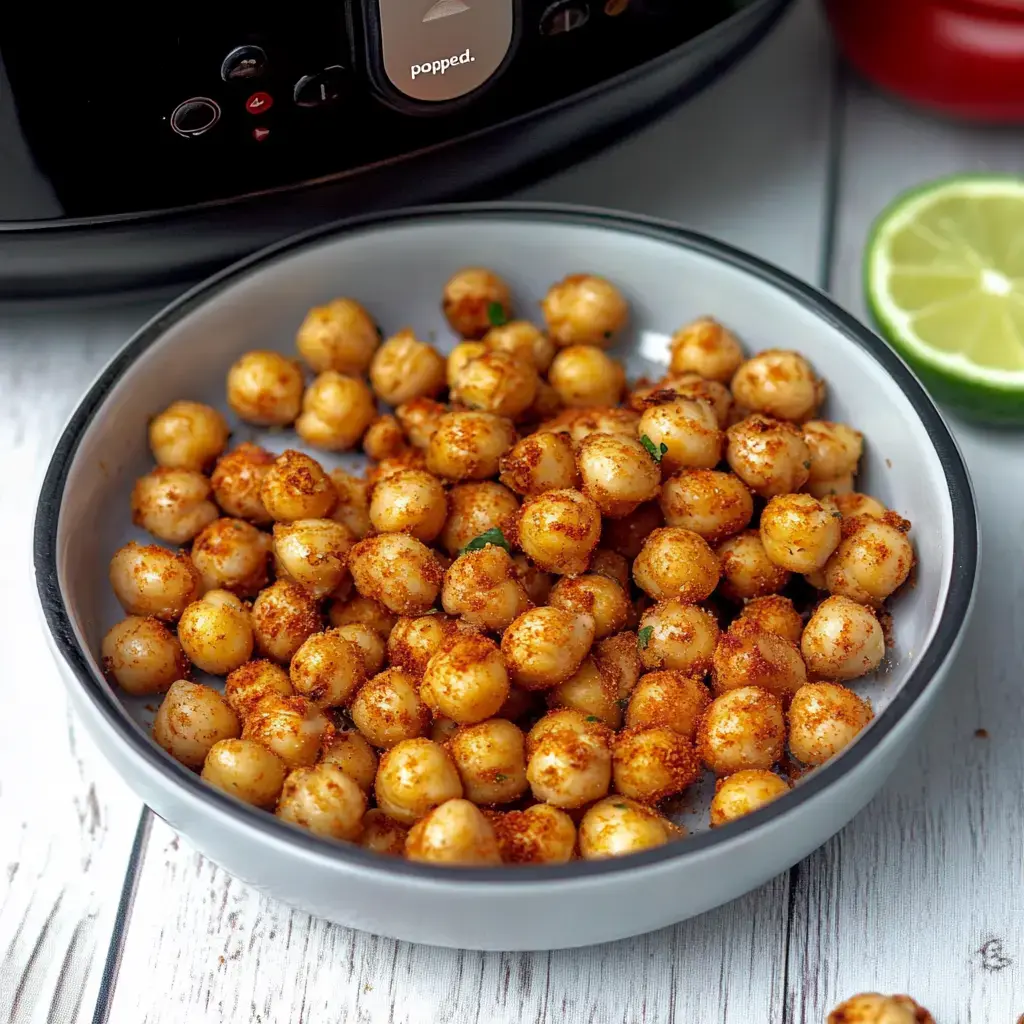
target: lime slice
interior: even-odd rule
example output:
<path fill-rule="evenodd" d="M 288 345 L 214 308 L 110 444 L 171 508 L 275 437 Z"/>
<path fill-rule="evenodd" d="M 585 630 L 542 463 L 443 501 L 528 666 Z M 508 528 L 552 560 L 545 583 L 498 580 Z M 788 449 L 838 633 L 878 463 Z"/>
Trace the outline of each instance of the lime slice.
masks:
<path fill-rule="evenodd" d="M 877 219 L 870 234 L 865 263 L 865 284 L 870 310 L 886 338 L 916 370 L 935 397 L 980 420 L 1007 423 L 1024 423 L 1024 179 L 987 176 L 959 176 L 943 179 L 899 196 Z"/>

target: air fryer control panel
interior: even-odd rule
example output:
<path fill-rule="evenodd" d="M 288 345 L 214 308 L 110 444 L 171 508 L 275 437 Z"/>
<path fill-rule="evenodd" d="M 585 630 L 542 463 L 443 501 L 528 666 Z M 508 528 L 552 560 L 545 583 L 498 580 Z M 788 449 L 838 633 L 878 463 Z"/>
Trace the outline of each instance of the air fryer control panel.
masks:
<path fill-rule="evenodd" d="M 368 0 L 362 2 L 206 0 L 141 11 L 138 4 L 122 11 L 7 4 L 0 9 L 0 47 L 18 122 L 41 173 L 55 191 L 67 217 L 159 210 L 264 191 L 370 166 L 527 114 L 649 61 L 708 28 L 731 12 L 738 0 Z"/>

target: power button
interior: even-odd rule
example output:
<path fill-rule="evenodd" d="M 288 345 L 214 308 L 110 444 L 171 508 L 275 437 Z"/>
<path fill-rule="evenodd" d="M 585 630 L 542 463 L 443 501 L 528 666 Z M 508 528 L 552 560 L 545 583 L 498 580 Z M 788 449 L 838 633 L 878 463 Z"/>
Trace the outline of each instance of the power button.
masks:
<path fill-rule="evenodd" d="M 389 82 L 407 97 L 419 101 L 433 103 L 453 100 L 472 92 L 488 81 L 502 66 L 513 40 L 516 0 L 378 0 L 382 63 Z"/>

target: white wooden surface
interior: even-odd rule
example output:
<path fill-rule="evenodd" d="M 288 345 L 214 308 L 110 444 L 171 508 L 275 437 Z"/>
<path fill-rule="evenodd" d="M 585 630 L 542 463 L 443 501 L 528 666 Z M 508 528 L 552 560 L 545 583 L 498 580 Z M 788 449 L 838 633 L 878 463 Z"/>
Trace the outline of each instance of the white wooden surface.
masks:
<path fill-rule="evenodd" d="M 61 421 L 95 372 L 146 313 L 140 309 L 19 314 L 0 308 L 0 517 L 0 854 L 0 1020 L 12 1023 L 315 1024 L 322 1022 L 669 1022 L 691 1024 L 821 1024 L 829 1007 L 859 988 L 909 989 L 934 1010 L 938 1024 L 1013 1024 L 1024 1011 L 1024 799 L 1024 716 L 1018 690 L 1024 649 L 1013 619 L 1024 592 L 1021 507 L 1005 482 L 1024 479 L 1024 456 L 1013 437 L 955 425 L 975 477 L 985 534 L 979 609 L 955 679 L 920 746 L 885 791 L 841 835 L 790 873 L 728 907 L 651 936 L 588 950 L 549 954 L 463 954 L 374 939 L 297 914 L 224 875 L 146 813 L 69 722 L 35 617 L 27 538 L 36 482 Z M 702 97 L 635 139 L 526 193 L 532 197 L 616 206 L 673 218 L 726 238 L 833 289 L 842 302 L 859 312 L 859 256 L 868 221 L 898 188 L 947 171 L 976 166 L 1015 170 L 1021 136 L 930 123 L 835 77 L 817 9 L 807 1 L 753 58 Z"/>

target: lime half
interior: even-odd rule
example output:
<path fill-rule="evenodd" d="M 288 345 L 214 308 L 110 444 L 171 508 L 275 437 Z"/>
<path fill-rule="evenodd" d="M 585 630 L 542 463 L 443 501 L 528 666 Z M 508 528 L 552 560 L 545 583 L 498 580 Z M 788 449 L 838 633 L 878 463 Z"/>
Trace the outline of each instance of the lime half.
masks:
<path fill-rule="evenodd" d="M 865 284 L 870 309 L 884 335 L 918 373 L 935 397 L 978 419 L 1006 423 L 1024 423 L 1024 179 L 986 176 L 959 176 L 938 181 L 900 196 L 877 218 L 870 235 L 865 264 Z"/>

